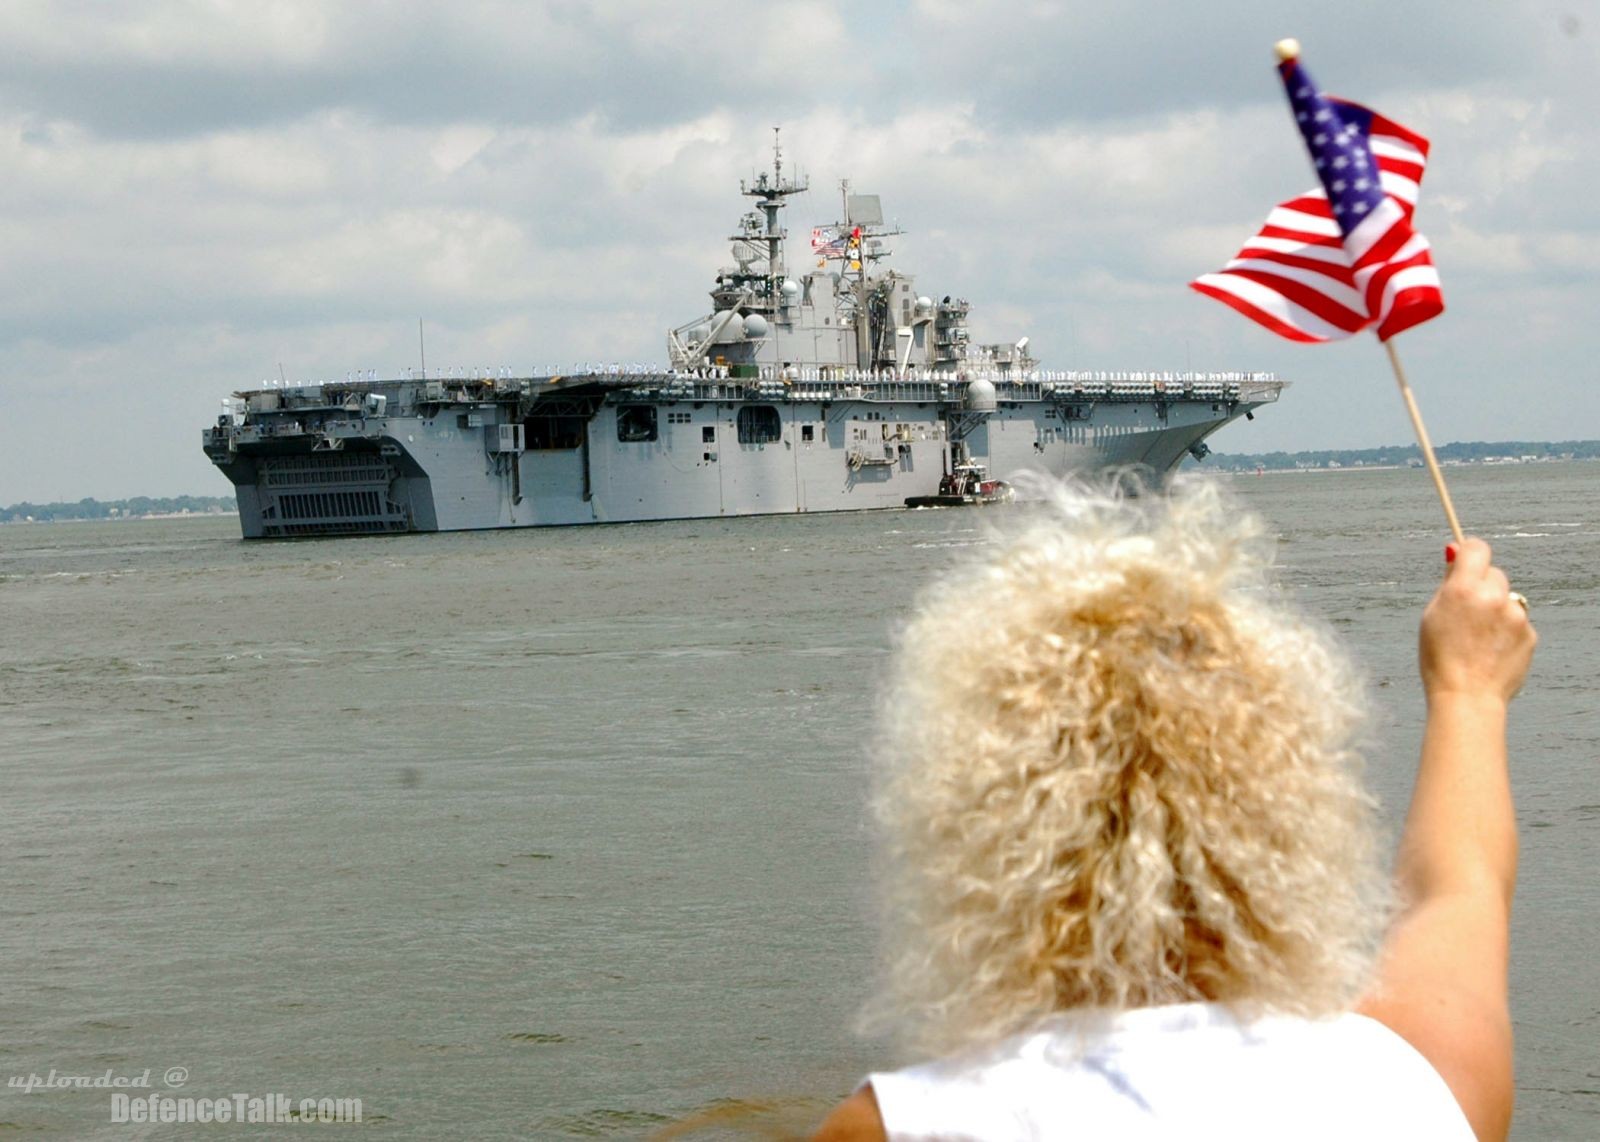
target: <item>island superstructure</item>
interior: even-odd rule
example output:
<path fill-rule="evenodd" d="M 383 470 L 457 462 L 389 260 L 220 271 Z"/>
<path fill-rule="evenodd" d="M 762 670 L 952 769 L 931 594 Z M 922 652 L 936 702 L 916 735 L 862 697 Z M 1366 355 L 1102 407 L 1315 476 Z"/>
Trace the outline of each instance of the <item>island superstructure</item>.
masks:
<path fill-rule="evenodd" d="M 1256 372 L 1043 371 L 1028 350 L 1029 340 L 981 345 L 969 339 L 967 300 L 917 292 L 913 277 L 887 265 L 896 228 L 886 227 L 877 196 L 843 193 L 841 220 L 812 229 L 806 267 L 791 269 L 781 211 L 807 182 L 787 176 L 776 145 L 771 169 L 740 185 L 752 203 L 732 235 L 732 264 L 717 272 L 708 313 L 669 330 L 667 367 L 609 366 L 515 377 L 502 372 L 273 386 L 236 392 L 202 439 L 207 455 L 234 485 L 245 538 L 505 528 L 762 514 L 891 508 L 936 495 L 956 469 L 1003 480 L 1029 469 L 1055 474 L 1137 465 L 1162 478 L 1187 456 L 1203 457 L 1210 433 L 1278 397 L 1284 382 Z"/>

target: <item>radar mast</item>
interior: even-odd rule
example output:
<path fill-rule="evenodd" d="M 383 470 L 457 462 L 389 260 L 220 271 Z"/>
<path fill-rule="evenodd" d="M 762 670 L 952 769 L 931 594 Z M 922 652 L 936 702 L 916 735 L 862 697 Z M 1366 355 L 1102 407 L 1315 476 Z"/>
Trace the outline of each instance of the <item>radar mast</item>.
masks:
<path fill-rule="evenodd" d="M 742 194 L 757 199 L 756 205 L 765 215 L 765 230 L 762 237 L 767 247 L 768 279 L 768 298 L 776 301 L 785 273 L 783 243 L 786 233 L 778 223 L 778 211 L 784 207 L 786 197 L 807 191 L 810 186 L 806 178 L 786 181 L 784 177 L 780 127 L 774 127 L 773 170 L 770 179 L 766 172 L 762 172 L 749 182 L 741 180 L 740 189 Z"/>

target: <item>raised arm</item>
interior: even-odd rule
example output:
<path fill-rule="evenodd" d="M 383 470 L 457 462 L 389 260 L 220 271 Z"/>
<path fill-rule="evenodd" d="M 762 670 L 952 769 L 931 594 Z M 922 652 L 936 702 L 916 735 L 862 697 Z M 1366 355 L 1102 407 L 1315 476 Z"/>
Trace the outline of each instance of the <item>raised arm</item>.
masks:
<path fill-rule="evenodd" d="M 1398 855 L 1397 872 L 1403 897 L 1401 912 L 1386 941 L 1375 988 L 1357 1009 L 1387 1025 L 1415 1046 L 1444 1077 L 1480 1139 L 1503 1139 L 1509 1128 L 1513 1098 L 1512 1041 L 1507 990 L 1510 909 L 1516 879 L 1517 836 L 1509 781 L 1505 735 L 1508 705 L 1523 683 L 1537 639 L 1523 607 L 1511 597 L 1506 576 L 1492 564 L 1489 545 L 1471 538 L 1460 547 L 1421 621 L 1419 660 L 1428 711 L 1419 771 Z"/>

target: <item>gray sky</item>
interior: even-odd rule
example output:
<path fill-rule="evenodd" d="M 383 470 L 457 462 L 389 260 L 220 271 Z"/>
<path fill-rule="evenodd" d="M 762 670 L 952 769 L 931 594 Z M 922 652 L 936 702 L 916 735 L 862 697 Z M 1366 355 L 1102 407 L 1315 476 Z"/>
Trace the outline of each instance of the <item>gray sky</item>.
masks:
<path fill-rule="evenodd" d="M 1433 243 L 1449 310 L 1398 341 L 1435 440 L 1600 438 L 1600 212 L 1596 212 L 1600 4 L 1511 0 L 1343 3 L 967 3 L 921 0 L 866 5 L 804 0 L 711 7 L 637 2 L 350 2 L 187 0 L 109 4 L 7 0 L 0 21 L 0 503 L 229 491 L 198 448 L 223 396 L 285 370 L 291 381 L 337 379 L 358 368 L 390 376 L 416 364 L 418 317 L 427 319 L 429 366 L 512 367 L 592 360 L 665 361 L 664 330 L 698 315 L 741 210 L 736 181 L 769 161 L 772 125 L 813 184 L 786 219 L 793 235 L 836 217 L 838 179 L 878 195 L 906 230 L 897 260 L 926 293 L 969 297 L 979 340 L 1030 338 L 1048 368 L 1264 368 L 1297 382 L 1278 406 L 1214 438 L 1221 451 L 1362 447 L 1410 439 L 1383 353 L 1371 336 L 1333 346 L 1292 346 L 1184 287 L 1193 276 L 1220 267 L 1275 203 L 1314 183 L 1272 68 L 1271 43 L 1292 33 L 1325 89 L 1371 105 L 1434 141 L 1417 222 Z"/>

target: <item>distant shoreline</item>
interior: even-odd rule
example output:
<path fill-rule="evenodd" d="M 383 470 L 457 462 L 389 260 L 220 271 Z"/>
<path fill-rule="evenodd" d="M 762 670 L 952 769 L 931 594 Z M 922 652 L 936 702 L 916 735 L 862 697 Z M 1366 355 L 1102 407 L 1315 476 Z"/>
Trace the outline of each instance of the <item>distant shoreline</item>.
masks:
<path fill-rule="evenodd" d="M 1265 468 L 1218 468 L 1219 474 L 1244 477 L 1288 475 L 1334 475 L 1358 472 L 1391 471 L 1407 470 L 1413 466 L 1396 464 L 1394 465 L 1369 465 L 1345 467 Z"/>
<path fill-rule="evenodd" d="M 1381 471 L 1413 470 L 1426 471 L 1422 462 L 1404 464 L 1360 464 L 1321 466 L 1275 467 L 1244 467 L 1240 466 L 1216 467 L 1216 471 L 1222 474 L 1242 476 L 1275 475 L 1329 475 Z M 1590 463 L 1594 458 L 1542 458 L 1534 460 L 1502 461 L 1440 461 L 1441 469 L 1493 468 Z M 1204 465 L 1189 470 L 1204 470 Z"/>
<path fill-rule="evenodd" d="M 0 509 L 0 524 L 17 523 L 73 522 L 95 521 L 105 522 L 129 519 L 164 519 L 219 516 L 238 517 L 238 506 L 234 496 L 211 496 L 179 495 L 175 496 L 133 496 L 105 501 L 88 497 L 72 502 L 60 501 L 40 503 L 25 500 Z"/>
<path fill-rule="evenodd" d="M 1416 444 L 1365 449 L 1334 449 L 1248 453 L 1211 453 L 1205 462 L 1219 470 L 1245 472 L 1261 469 L 1272 471 L 1332 471 L 1356 469 L 1366 470 L 1423 466 L 1423 458 Z M 1600 441 L 1571 440 L 1557 442 L 1543 441 L 1451 442 L 1438 447 L 1435 452 L 1441 467 L 1507 466 L 1534 463 L 1557 463 L 1600 460 Z"/>
<path fill-rule="evenodd" d="M 128 523 L 182 519 L 238 519 L 238 511 L 179 512 L 89 517 L 2 519 L 0 526 L 36 526 L 61 524 Z"/>

